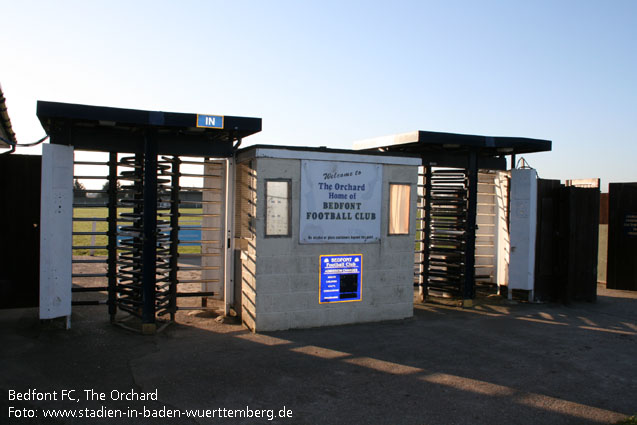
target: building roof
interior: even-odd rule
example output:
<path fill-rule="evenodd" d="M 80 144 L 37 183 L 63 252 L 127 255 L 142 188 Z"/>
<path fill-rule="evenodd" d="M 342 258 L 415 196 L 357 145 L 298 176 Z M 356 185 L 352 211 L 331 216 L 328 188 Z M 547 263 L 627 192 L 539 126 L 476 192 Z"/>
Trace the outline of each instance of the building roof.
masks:
<path fill-rule="evenodd" d="M 220 155 L 225 156 L 232 152 L 233 142 L 261 131 L 261 118 L 254 118 L 230 116 L 140 110 L 42 101 L 37 102 L 37 115 L 47 133 L 51 138 L 51 143 L 71 145 L 78 149 L 103 151 L 134 152 L 143 151 L 144 140 L 150 137 L 157 145 L 158 154 L 195 155 L 207 156 Z M 215 126 L 205 124 L 206 117 L 218 119 Z"/>
<path fill-rule="evenodd" d="M 9 140 L 14 143 L 17 143 L 16 135 L 13 131 L 6 104 L 6 100 L 3 93 L 1 86 L 0 87 L 0 137 Z M 0 147 L 9 148 L 10 146 L 9 144 L 1 140 L 0 141 Z"/>
<path fill-rule="evenodd" d="M 392 165 L 420 165 L 421 161 L 419 156 L 413 154 L 377 152 L 371 151 L 367 151 L 363 152 L 349 149 L 337 149 L 322 147 L 309 147 L 293 146 L 271 145 L 254 145 L 242 149 L 237 152 L 238 161 L 242 161 L 254 158 L 265 158 L 288 159 L 311 160 L 336 161 L 373 163 Z"/>

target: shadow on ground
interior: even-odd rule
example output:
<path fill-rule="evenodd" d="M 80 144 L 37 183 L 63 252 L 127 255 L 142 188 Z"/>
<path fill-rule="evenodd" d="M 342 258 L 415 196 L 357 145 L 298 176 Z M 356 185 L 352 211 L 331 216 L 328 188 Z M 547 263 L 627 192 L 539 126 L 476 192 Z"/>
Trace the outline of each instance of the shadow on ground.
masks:
<path fill-rule="evenodd" d="M 208 315 L 183 314 L 160 334 L 146 337 L 109 324 L 104 307 L 87 307 L 74 309 L 72 330 L 65 331 L 58 322 L 41 324 L 34 309 L 0 311 L 0 409 L 0 423 L 33 424 L 131 423 L 192 424 L 205 423 L 272 424 L 587 424 L 612 423 L 637 411 L 637 294 L 600 289 L 597 304 L 522 304 L 487 299 L 469 310 L 433 303 L 415 305 L 413 318 L 408 320 L 260 334 L 250 333 L 237 324 L 221 324 Z M 265 409 L 266 418 L 144 418 L 43 419 L 44 409 L 102 409 L 149 410 L 223 409 L 256 410 Z M 10 390 L 21 392 L 31 389 L 46 392 L 74 389 L 81 401 L 9 401 Z M 111 390 L 159 393 L 158 401 L 110 400 Z M 34 409 L 37 419 L 7 419 L 8 407 Z M 86 388 L 105 393 L 107 400 L 84 400 Z M 267 419 L 267 411 L 271 409 L 275 417 L 284 407 L 293 417 Z"/>

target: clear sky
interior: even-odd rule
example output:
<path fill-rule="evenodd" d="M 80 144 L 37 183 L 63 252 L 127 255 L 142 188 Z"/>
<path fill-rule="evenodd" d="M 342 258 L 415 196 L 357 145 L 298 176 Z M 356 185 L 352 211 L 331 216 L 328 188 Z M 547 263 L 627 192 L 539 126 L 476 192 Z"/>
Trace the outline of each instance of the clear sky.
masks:
<path fill-rule="evenodd" d="M 44 134 L 35 114 L 36 100 L 44 100 L 167 111 L 263 117 L 263 133 L 244 140 L 245 145 L 260 143 L 350 148 L 355 140 L 415 130 L 540 138 L 553 140 L 553 152 L 525 156 L 541 177 L 558 179 L 601 177 L 605 187 L 609 181 L 637 181 L 637 0 L 575 1 L 457 1 L 177 1 L 0 1 L 0 80 L 19 143 L 33 142 Z M 38 149 L 21 149 L 19 153 L 38 153 Z"/>

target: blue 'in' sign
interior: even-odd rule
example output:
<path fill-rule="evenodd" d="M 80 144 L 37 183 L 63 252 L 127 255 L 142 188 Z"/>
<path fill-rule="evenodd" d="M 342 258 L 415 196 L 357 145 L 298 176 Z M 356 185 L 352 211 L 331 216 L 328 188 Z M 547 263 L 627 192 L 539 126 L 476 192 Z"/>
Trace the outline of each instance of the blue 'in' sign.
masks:
<path fill-rule="evenodd" d="M 224 129 L 224 117 L 215 115 L 203 115 L 197 114 L 197 127 L 201 128 L 205 128 Z"/>

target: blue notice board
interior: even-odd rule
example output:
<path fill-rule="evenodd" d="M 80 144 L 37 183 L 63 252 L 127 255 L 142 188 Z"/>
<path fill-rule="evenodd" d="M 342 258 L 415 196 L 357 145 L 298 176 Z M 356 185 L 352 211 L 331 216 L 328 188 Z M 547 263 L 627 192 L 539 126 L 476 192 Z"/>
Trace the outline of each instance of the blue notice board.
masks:
<path fill-rule="evenodd" d="M 346 254 L 344 255 L 320 255 L 319 303 L 349 302 L 362 300 L 362 272 L 363 254 Z"/>
<path fill-rule="evenodd" d="M 224 117 L 216 115 L 207 115 L 197 114 L 197 127 L 201 128 L 205 128 L 224 129 Z"/>

